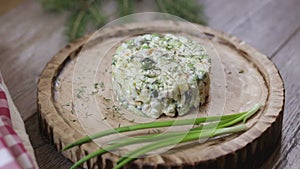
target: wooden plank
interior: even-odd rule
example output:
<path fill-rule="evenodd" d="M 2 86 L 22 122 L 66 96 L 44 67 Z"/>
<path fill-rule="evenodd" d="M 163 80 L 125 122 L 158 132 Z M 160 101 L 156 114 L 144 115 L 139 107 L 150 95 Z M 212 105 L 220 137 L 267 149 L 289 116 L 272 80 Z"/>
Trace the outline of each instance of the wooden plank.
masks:
<path fill-rule="evenodd" d="M 299 167 L 300 149 L 300 89 L 300 85 L 299 81 L 300 77 L 300 59 L 299 55 L 300 51 L 300 28 L 299 28 L 296 35 L 277 53 L 273 60 L 279 69 L 285 83 L 286 92 L 285 115 L 284 113 L 283 124 L 282 145 L 280 149 L 280 156 L 278 160 L 275 165 L 276 169 L 286 168 L 291 169 Z"/>
<path fill-rule="evenodd" d="M 9 88 L 16 106 L 20 111 L 23 119 L 27 119 L 31 115 L 36 112 L 36 86 L 39 75 L 41 71 L 46 64 L 55 53 L 67 43 L 63 34 L 64 30 L 63 24 L 66 16 L 45 12 L 42 8 L 39 3 L 33 0 L 29 0 L 22 4 L 12 11 L 1 17 L 0 20 L 1 25 L 0 28 L 0 69 Z"/>
<path fill-rule="evenodd" d="M 272 0 L 263 7 L 256 11 L 252 16 L 248 16 L 246 20 L 235 28 L 228 32 L 245 41 L 265 54 L 270 57 L 280 49 L 297 29 L 300 25 L 299 19 L 300 17 L 300 5 L 299 0 L 284 0 L 286 1 L 278 0 Z"/>
<path fill-rule="evenodd" d="M 24 1 L 22 0 L 9 0 L 11 1 L 4 0 L 0 0 L 0 5 L 1 3 L 0 8 L 0 16 L 13 9 L 18 5 L 22 3 Z"/>
<path fill-rule="evenodd" d="M 225 1 L 219 0 L 213 1 L 205 0 L 203 2 L 206 8 L 204 8 L 209 19 L 209 26 L 234 35 L 255 47 L 270 57 L 279 50 L 282 45 L 286 43 L 285 40 L 289 38 L 300 25 L 299 19 L 300 17 L 300 4 L 298 0 L 287 0 L 283 1 L 279 0 L 247 1 L 248 0 Z"/>
<path fill-rule="evenodd" d="M 254 15 L 256 14 L 256 12 L 262 9 L 272 1 L 275 1 L 273 0 L 250 0 L 252 1 L 246 0 L 229 0 L 231 1 L 217 0 L 212 1 L 210 0 L 199 0 L 199 4 L 203 4 L 204 6 L 205 13 L 207 16 L 209 22 L 209 26 L 213 28 L 221 30 L 225 32 L 229 32 L 229 33 L 241 24 L 245 22 Z"/>

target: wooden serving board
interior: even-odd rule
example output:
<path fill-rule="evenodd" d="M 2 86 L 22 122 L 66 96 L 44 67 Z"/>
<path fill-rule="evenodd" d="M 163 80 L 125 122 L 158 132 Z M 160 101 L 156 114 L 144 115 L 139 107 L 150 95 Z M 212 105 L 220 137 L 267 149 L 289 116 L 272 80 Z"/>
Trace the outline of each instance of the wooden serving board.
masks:
<path fill-rule="evenodd" d="M 104 123 L 114 127 L 137 123 L 131 119 L 117 117 L 108 107 L 114 106 L 106 98 L 113 99 L 111 94 L 110 59 L 116 45 L 122 40 L 141 34 L 154 32 L 159 33 L 169 33 L 187 36 L 206 46 L 210 55 L 214 57 L 212 64 L 210 95 L 206 104 L 200 107 L 197 114 L 179 118 L 196 117 L 220 114 L 229 114 L 250 109 L 256 102 L 264 105 L 257 114 L 246 123 L 252 127 L 245 132 L 207 141 L 203 143 L 195 142 L 177 146 L 173 149 L 164 153 L 136 160 L 126 166 L 126 168 L 248 168 L 257 168 L 268 156 L 279 142 L 281 133 L 284 99 L 284 88 L 280 75 L 272 62 L 264 55 L 245 43 L 236 38 L 210 28 L 183 22 L 165 21 L 156 21 L 149 23 L 134 23 L 105 29 L 83 38 L 68 45 L 52 58 L 43 71 L 38 84 L 38 103 L 40 128 L 43 133 L 58 150 L 84 136 L 99 131 Z M 122 150 L 112 153 L 108 153 L 90 160 L 84 164 L 84 168 L 113 168 L 118 158 L 118 154 L 122 154 Z M 63 152 L 64 156 L 74 162 L 99 148 L 100 143 L 96 141 Z M 105 89 L 97 92 L 94 97 L 99 113 L 86 112 L 78 107 L 88 105 L 86 97 L 89 93 L 85 91 L 92 91 L 95 82 L 105 84 Z M 95 74 L 94 81 L 90 82 L 84 78 L 89 76 L 89 68 L 93 62 L 102 62 L 95 71 L 90 73 Z M 88 56 L 103 56 L 103 60 L 91 60 Z M 84 91 L 76 87 L 78 83 L 83 84 Z M 83 73 L 81 77 L 74 77 L 78 72 Z M 164 117 L 157 120 L 166 120 L 171 118 Z M 143 132 L 156 132 L 151 129 Z"/>

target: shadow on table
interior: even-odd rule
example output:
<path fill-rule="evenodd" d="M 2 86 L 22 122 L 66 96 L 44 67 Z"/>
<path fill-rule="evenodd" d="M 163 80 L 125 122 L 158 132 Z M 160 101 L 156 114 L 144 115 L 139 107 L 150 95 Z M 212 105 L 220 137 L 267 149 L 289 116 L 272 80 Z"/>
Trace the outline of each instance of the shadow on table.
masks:
<path fill-rule="evenodd" d="M 50 145 L 48 140 L 42 136 L 41 136 L 38 123 L 38 118 L 37 114 L 35 114 L 25 122 L 25 126 L 28 134 L 30 138 L 31 143 L 35 152 L 37 163 L 41 169 L 67 169 L 71 167 L 73 163 L 69 160 L 67 159 L 60 153 L 55 149 L 53 145 Z"/>

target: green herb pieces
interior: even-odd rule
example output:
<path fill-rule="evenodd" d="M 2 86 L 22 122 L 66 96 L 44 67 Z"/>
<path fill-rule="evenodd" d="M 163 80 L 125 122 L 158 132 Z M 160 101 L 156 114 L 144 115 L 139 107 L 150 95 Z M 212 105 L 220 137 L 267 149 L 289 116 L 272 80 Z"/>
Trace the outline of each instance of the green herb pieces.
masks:
<path fill-rule="evenodd" d="M 155 68 L 155 64 L 156 64 L 153 60 L 149 58 L 146 58 L 142 60 L 142 69 L 145 70 L 149 70 Z"/>
<path fill-rule="evenodd" d="M 100 82 L 100 86 L 103 90 L 105 87 L 104 82 Z"/>
<path fill-rule="evenodd" d="M 195 66 L 191 63 L 188 63 L 187 66 L 191 69 L 195 68 L 193 67 Z"/>

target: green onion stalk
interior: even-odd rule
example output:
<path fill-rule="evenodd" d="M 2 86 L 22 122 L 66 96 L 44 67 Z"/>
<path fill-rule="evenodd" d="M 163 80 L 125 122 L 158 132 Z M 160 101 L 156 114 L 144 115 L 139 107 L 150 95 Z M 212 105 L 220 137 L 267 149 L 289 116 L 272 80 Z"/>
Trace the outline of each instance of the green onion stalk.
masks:
<path fill-rule="evenodd" d="M 206 123 L 211 122 L 208 124 L 204 124 L 197 127 L 193 128 L 187 132 L 170 132 L 158 134 L 151 134 L 133 137 L 110 141 L 107 146 L 96 151 L 86 156 L 74 164 L 71 168 L 72 169 L 76 168 L 86 161 L 96 156 L 98 156 L 110 151 L 129 145 L 133 144 L 149 142 L 154 142 L 149 144 L 135 150 L 123 156 L 118 160 L 117 165 L 114 169 L 120 168 L 131 161 L 147 153 L 160 148 L 190 141 L 194 141 L 194 140 L 213 137 L 226 134 L 231 134 L 247 130 L 248 128 L 245 124 L 237 125 L 235 124 L 242 122 L 244 123 L 259 110 L 261 106 L 260 104 L 256 104 L 253 108 L 245 112 L 237 113 L 229 115 L 219 116 L 213 116 L 203 117 L 192 119 L 174 120 L 144 123 L 128 126 L 117 128 L 110 130 L 103 131 L 90 136 L 86 136 L 67 146 L 63 148 L 63 151 L 67 150 L 75 146 L 90 142 L 94 139 L 118 133 L 126 132 L 145 129 L 164 127 L 174 126 L 189 125 L 198 125 L 202 123 Z"/>

